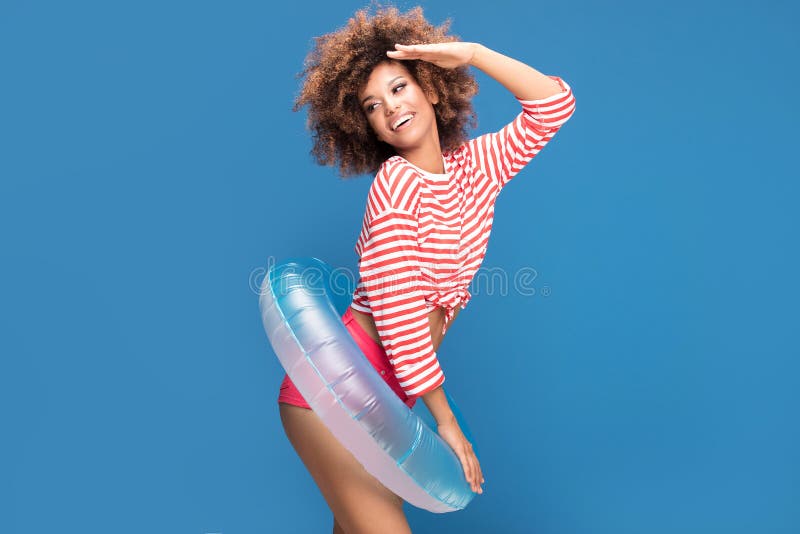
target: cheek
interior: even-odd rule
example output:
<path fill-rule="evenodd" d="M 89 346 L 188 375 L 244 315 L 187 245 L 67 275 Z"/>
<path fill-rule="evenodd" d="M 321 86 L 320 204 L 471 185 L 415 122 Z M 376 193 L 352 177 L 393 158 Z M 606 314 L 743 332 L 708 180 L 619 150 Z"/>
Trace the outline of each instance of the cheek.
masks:
<path fill-rule="evenodd" d="M 369 127 L 370 132 L 374 135 L 380 140 L 382 140 L 381 133 L 381 126 L 377 120 L 373 119 L 371 115 L 367 117 L 367 123 Z"/>
<path fill-rule="evenodd" d="M 380 135 L 387 132 L 387 128 L 384 120 L 383 120 L 377 116 L 378 112 L 376 111 L 370 118 L 368 121 L 373 132 L 374 132 L 378 135 Z"/>

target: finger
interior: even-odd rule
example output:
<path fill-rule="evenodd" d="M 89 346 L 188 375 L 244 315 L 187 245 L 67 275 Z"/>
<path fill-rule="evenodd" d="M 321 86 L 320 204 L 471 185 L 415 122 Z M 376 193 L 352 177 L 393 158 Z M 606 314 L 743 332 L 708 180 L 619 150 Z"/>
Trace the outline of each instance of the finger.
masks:
<path fill-rule="evenodd" d="M 469 466 L 467 479 L 471 487 L 472 491 L 477 492 L 476 475 L 477 474 L 471 453 L 467 449 L 465 454 L 466 460 L 466 464 Z"/>
<path fill-rule="evenodd" d="M 483 483 L 483 478 L 482 469 L 473 448 L 470 442 L 470 453 L 473 459 L 475 467 L 476 479 L 476 483 L 480 484 Z"/>
<path fill-rule="evenodd" d="M 468 482 L 473 489 L 474 487 L 474 469 L 472 464 L 469 459 L 468 455 L 464 454 L 464 463 L 466 467 L 466 477 Z"/>
<path fill-rule="evenodd" d="M 479 483 L 479 484 L 483 484 L 485 482 L 481 466 L 476 456 L 475 459 L 477 467 L 477 479 Z"/>
<path fill-rule="evenodd" d="M 480 486 L 480 469 L 478 464 L 477 459 L 474 454 L 470 453 L 470 460 L 473 466 L 473 482 L 475 489 L 476 493 L 482 493 L 482 489 Z"/>
<path fill-rule="evenodd" d="M 468 447 L 471 461 L 473 465 L 473 472 L 475 476 L 474 481 L 475 485 L 478 489 L 478 493 L 482 493 L 481 485 L 483 481 L 483 477 L 481 468 L 478 460 L 470 443 Z"/>
<path fill-rule="evenodd" d="M 465 473 L 465 477 L 470 486 L 474 488 L 473 479 L 473 475 L 472 466 L 468 459 L 468 455 L 462 452 L 459 456 L 460 456 L 461 462 Z"/>
<path fill-rule="evenodd" d="M 432 51 L 441 50 L 441 43 L 436 43 L 416 44 L 408 45 L 396 43 L 395 46 L 398 50 L 401 49 L 409 51 L 421 52 L 424 51 Z"/>
<path fill-rule="evenodd" d="M 477 493 L 478 489 L 477 486 L 475 482 L 475 472 L 471 460 L 467 460 L 470 465 L 470 471 L 471 475 L 469 479 L 468 480 L 472 491 L 476 493 Z"/>
<path fill-rule="evenodd" d="M 387 51 L 387 55 L 392 58 L 399 59 L 420 59 L 421 56 L 418 54 L 414 54 L 403 51 Z"/>
<path fill-rule="evenodd" d="M 417 47 L 413 45 L 409 45 L 395 44 L 395 50 L 391 52 L 398 52 L 404 54 L 418 53 L 421 51 Z"/>
<path fill-rule="evenodd" d="M 429 53 L 433 50 L 430 45 L 411 45 L 395 44 L 396 50 L 392 52 L 402 52 L 410 56 L 414 56 L 413 59 L 420 59 L 427 52 Z"/>

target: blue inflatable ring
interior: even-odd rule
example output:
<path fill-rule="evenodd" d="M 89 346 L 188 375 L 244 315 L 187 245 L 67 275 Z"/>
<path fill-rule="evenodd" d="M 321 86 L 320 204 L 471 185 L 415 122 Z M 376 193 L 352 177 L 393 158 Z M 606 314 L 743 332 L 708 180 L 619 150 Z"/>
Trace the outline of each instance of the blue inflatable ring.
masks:
<path fill-rule="evenodd" d="M 261 288 L 259 302 L 264 328 L 278 359 L 306 401 L 334 435 L 368 471 L 389 489 L 412 505 L 436 513 L 456 511 L 465 508 L 475 495 L 466 479 L 460 462 L 452 449 L 435 431 L 435 423 L 422 402 L 417 402 L 414 411 L 408 408 L 377 373 L 347 330 L 332 299 L 345 292 L 335 293 L 332 288 L 334 274 L 330 266 L 316 258 L 292 258 L 269 268 Z M 451 397 L 444 392 L 462 430 L 477 452 L 467 426 Z"/>

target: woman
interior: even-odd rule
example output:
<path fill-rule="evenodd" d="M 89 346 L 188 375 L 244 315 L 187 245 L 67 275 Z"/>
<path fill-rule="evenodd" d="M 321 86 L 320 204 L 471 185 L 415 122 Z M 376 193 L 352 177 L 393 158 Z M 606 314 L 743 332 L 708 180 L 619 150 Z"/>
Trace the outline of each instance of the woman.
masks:
<path fill-rule="evenodd" d="M 401 15 L 395 8 L 383 8 L 372 15 L 360 10 L 345 28 L 318 38 L 306 62 L 303 85 L 294 109 L 308 108 L 308 121 L 315 143 L 312 151 L 319 163 L 338 166 L 342 176 L 375 173 L 355 250 L 359 256 L 359 279 L 351 305 L 341 318 L 364 353 L 394 392 L 411 408 L 420 396 L 435 418 L 439 435 L 453 448 L 475 493 L 482 493 L 483 473 L 469 441 L 460 429 L 442 389 L 444 378 L 436 353 L 450 323 L 471 298 L 467 287 L 485 256 L 497 194 L 529 162 L 574 112 L 574 99 L 570 88 L 560 77 L 543 75 L 533 68 L 476 43 L 461 42 L 447 33 L 448 24 L 436 28 L 425 20 L 419 7 Z M 334 515 L 334 533 L 392 533 L 410 532 L 400 499 L 369 474 L 329 432 L 286 376 L 278 399 L 282 423 L 290 441 L 315 480 Z M 465 130 L 474 117 L 470 99 L 478 90 L 468 66 L 478 68 L 507 88 L 522 104 L 522 112 L 502 130 L 469 140 Z"/>

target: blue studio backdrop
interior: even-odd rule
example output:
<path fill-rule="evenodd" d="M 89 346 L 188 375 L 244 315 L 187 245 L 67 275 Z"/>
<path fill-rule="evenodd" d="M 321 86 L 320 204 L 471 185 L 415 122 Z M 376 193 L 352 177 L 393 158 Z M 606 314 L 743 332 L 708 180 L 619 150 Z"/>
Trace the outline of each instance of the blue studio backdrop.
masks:
<path fill-rule="evenodd" d="M 414 533 L 593 534 L 786 534 L 800 532 L 798 284 L 797 67 L 797 6 L 789 2 L 461 2 L 421 2 L 434 24 L 451 17 L 453 31 L 570 82 L 578 102 L 574 117 L 499 197 L 483 280 L 438 351 L 448 389 L 468 421 L 481 450 L 485 491 L 461 512 L 437 515 L 406 507 Z M 284 374 L 261 326 L 257 291 L 266 267 L 289 256 L 318 257 L 356 279 L 355 245 L 371 176 L 347 180 L 312 162 L 304 113 L 291 112 L 303 60 L 315 36 L 334 30 L 366 2 L 27 2 L 5 0 L 0 9 L 0 533 L 183 533 L 330 532 L 333 521 L 324 500 L 283 433 L 278 414 L 277 389 Z M 518 103 L 500 85 L 478 72 L 477 135 L 500 128 L 518 112 Z"/>

